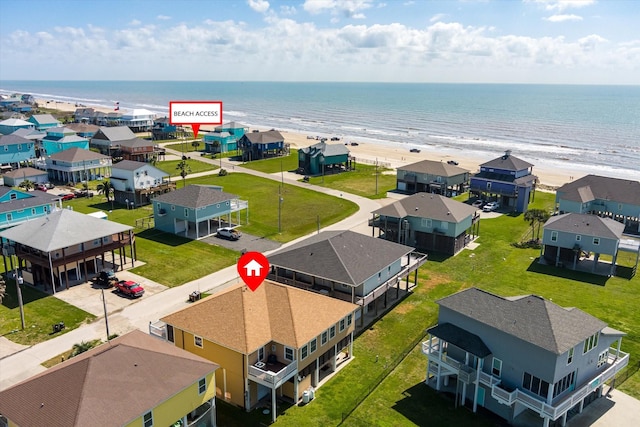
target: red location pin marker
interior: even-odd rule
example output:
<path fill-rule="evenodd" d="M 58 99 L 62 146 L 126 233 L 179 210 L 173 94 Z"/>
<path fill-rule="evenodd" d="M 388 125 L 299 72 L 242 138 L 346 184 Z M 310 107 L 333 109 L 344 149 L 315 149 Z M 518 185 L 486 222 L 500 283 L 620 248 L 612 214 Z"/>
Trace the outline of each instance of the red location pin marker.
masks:
<path fill-rule="evenodd" d="M 254 292 L 263 282 L 269 272 L 269 263 L 266 257 L 262 254 L 258 252 L 248 252 L 241 256 L 237 264 L 237 270 L 244 283 Z"/>
<path fill-rule="evenodd" d="M 194 138 L 198 138 L 198 133 L 201 125 L 222 125 L 222 101 L 171 101 L 169 104 L 169 117 L 171 125 L 191 125 L 194 134 Z"/>

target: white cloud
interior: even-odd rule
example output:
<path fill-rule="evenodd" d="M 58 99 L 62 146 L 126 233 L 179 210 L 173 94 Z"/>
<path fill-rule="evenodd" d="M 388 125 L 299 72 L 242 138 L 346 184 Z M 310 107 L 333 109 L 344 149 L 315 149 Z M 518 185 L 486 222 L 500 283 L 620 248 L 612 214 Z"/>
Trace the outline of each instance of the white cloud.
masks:
<path fill-rule="evenodd" d="M 264 13 L 269 9 L 270 5 L 268 1 L 264 0 L 247 0 L 247 2 L 250 8 L 259 13 Z"/>
<path fill-rule="evenodd" d="M 596 3 L 596 0 L 525 0 L 525 2 L 531 2 L 539 4 L 544 6 L 545 10 L 562 12 L 568 9 L 576 9 L 585 7 L 590 6 Z"/>
<path fill-rule="evenodd" d="M 555 22 L 577 21 L 582 21 L 583 19 L 582 17 L 577 15 L 571 14 L 557 14 L 559 15 L 554 15 L 544 18 L 543 19 L 547 21 L 557 23 Z"/>
<path fill-rule="evenodd" d="M 130 24 L 128 25 L 132 26 L 136 26 L 141 25 L 141 21 L 137 19 L 134 19 L 128 23 Z"/>
<path fill-rule="evenodd" d="M 440 21 L 446 16 L 446 14 L 440 13 L 438 13 L 430 18 L 429 21 L 430 22 L 432 23 Z"/>
<path fill-rule="evenodd" d="M 285 5 L 281 5 L 280 8 L 280 14 L 284 16 L 291 16 L 297 14 L 297 11 L 295 7 L 293 6 Z"/>
<path fill-rule="evenodd" d="M 304 10 L 313 15 L 328 12 L 334 17 L 342 17 L 354 19 L 362 19 L 366 18 L 363 11 L 372 7 L 372 0 L 305 0 L 303 7 Z"/>
<path fill-rule="evenodd" d="M 158 20 L 170 20 L 171 18 L 170 16 L 164 15 L 161 14 L 156 17 Z"/>

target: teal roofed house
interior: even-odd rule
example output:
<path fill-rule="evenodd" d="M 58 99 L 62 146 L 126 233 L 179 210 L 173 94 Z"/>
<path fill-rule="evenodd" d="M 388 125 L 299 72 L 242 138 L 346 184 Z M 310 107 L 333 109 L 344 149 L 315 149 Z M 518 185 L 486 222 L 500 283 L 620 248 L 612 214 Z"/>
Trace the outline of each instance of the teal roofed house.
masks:
<path fill-rule="evenodd" d="M 0 134 L 8 135 L 14 132 L 19 129 L 35 129 L 35 125 L 32 123 L 21 119 L 9 118 L 11 119 L 4 120 L 0 122 Z"/>
<path fill-rule="evenodd" d="M 59 197 L 45 192 L 37 191 L 27 192 L 2 186 L 0 189 L 0 230 L 6 229 L 32 219 L 44 216 L 48 213 L 53 211 L 59 202 Z"/>
<path fill-rule="evenodd" d="M 234 121 L 225 123 L 220 126 L 217 126 L 215 129 L 216 132 L 227 132 L 238 140 L 245 134 L 248 129 L 248 127 Z"/>
<path fill-rule="evenodd" d="M 38 130 L 46 130 L 52 128 L 58 127 L 62 124 L 50 114 L 37 114 L 32 116 L 27 120 L 32 123 L 33 123 Z"/>
<path fill-rule="evenodd" d="M 312 175 L 318 175 L 328 173 L 334 173 L 350 169 L 349 155 L 349 151 L 347 147 L 341 144 L 326 144 L 324 141 L 298 150 L 299 168 L 303 170 L 305 174 Z"/>
<path fill-rule="evenodd" d="M 210 132 L 204 136 L 205 148 L 205 152 L 216 153 L 225 153 L 231 151 L 237 150 L 238 146 L 238 140 L 244 136 L 248 128 L 236 122 L 229 122 L 216 127 L 214 132 Z"/>
<path fill-rule="evenodd" d="M 89 149 L 89 140 L 83 137 L 78 136 L 73 130 L 65 127 L 55 127 L 47 130 L 47 136 L 42 141 L 42 146 L 45 152 L 49 156 L 62 151 L 72 148 L 79 148 L 87 150 Z"/>
<path fill-rule="evenodd" d="M 28 161 L 35 158 L 35 153 L 34 142 L 28 139 L 15 135 L 5 135 L 0 137 L 0 164 L 19 164 L 17 163 Z"/>

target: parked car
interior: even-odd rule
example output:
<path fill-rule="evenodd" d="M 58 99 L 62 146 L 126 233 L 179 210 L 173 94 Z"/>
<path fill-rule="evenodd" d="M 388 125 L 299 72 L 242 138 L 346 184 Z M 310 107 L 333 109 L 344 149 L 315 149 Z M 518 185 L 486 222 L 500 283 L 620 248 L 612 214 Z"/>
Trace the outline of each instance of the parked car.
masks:
<path fill-rule="evenodd" d="M 409 150 L 411 151 L 409 152 L 416 153 L 420 153 L 421 150 L 417 148 L 413 148 Z"/>
<path fill-rule="evenodd" d="M 495 211 L 499 206 L 498 202 L 490 202 L 485 205 L 484 204 L 483 210 L 484 212 L 488 212 Z"/>
<path fill-rule="evenodd" d="M 110 269 L 106 269 L 99 272 L 99 274 L 95 277 L 94 282 L 97 285 L 107 287 L 112 287 L 116 285 L 119 281 L 114 272 L 114 270 Z"/>
<path fill-rule="evenodd" d="M 41 191 L 46 192 L 48 189 L 46 185 L 46 184 L 41 183 L 36 185 L 36 189 Z"/>
<path fill-rule="evenodd" d="M 141 297 L 145 291 L 143 287 L 139 283 L 132 281 L 128 281 L 122 280 L 115 283 L 116 291 L 124 295 L 132 297 Z"/>
<path fill-rule="evenodd" d="M 237 240 L 241 237 L 241 233 L 238 231 L 230 227 L 222 227 L 217 230 L 217 237 L 222 238 L 229 240 Z"/>
<path fill-rule="evenodd" d="M 93 193 L 87 190 L 78 190 L 74 191 L 74 197 L 80 198 L 81 197 L 93 197 Z"/>
<path fill-rule="evenodd" d="M 483 207 L 485 203 L 484 200 L 480 199 L 478 199 L 472 203 L 472 206 L 479 209 Z"/>
<path fill-rule="evenodd" d="M 357 146 L 360 144 L 356 142 L 351 142 L 350 145 L 353 146 Z"/>
<path fill-rule="evenodd" d="M 459 162 L 454 160 L 450 160 L 446 162 L 449 164 L 452 165 L 459 165 Z"/>
<path fill-rule="evenodd" d="M 70 200 L 75 198 L 75 195 L 72 193 L 65 193 L 57 195 L 62 198 L 61 199 L 61 200 L 66 201 Z"/>
<path fill-rule="evenodd" d="M 339 141 L 340 139 L 340 137 L 331 137 L 331 141 Z"/>

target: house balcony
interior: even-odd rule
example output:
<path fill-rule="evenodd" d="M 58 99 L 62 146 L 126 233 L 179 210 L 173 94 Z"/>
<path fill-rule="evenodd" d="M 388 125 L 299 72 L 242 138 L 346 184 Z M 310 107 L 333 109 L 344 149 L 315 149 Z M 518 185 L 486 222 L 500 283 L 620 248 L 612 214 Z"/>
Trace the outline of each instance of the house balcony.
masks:
<path fill-rule="evenodd" d="M 298 373 L 297 366 L 297 361 L 293 361 L 288 364 L 286 364 L 273 360 L 275 361 L 263 362 L 257 362 L 253 365 L 249 366 L 248 373 L 248 379 L 252 380 L 260 384 L 270 388 L 277 388 Z"/>
<path fill-rule="evenodd" d="M 591 379 L 554 404 L 548 405 L 544 399 L 518 389 L 512 390 L 508 390 L 501 384 L 500 380 L 486 373 L 481 373 L 480 380 L 483 384 L 491 387 L 491 396 L 500 403 L 510 406 L 517 402 L 527 407 L 540 414 L 541 417 L 547 417 L 552 420 L 556 420 L 580 402 L 591 393 L 613 377 L 628 364 L 629 356 L 627 353 L 621 352 L 617 354 L 617 349 L 611 348 L 607 363 L 607 369 Z"/>
<path fill-rule="evenodd" d="M 440 369 L 440 375 L 456 375 L 460 381 L 467 384 L 473 383 L 477 377 L 477 370 L 470 366 L 449 356 L 445 353 L 440 354 L 440 341 L 438 338 L 434 338 L 430 347 L 428 341 L 422 343 L 422 352 L 427 356 L 431 363 L 430 370 L 434 375 L 438 375 L 438 366 Z"/>

